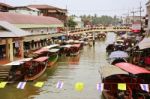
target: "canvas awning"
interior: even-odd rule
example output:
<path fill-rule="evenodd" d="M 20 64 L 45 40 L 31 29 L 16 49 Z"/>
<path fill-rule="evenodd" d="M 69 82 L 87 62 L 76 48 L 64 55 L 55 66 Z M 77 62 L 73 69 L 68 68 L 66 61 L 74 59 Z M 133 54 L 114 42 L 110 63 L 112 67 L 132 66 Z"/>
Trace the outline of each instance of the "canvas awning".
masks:
<path fill-rule="evenodd" d="M 41 57 L 38 58 L 33 60 L 34 61 L 39 62 L 43 62 L 49 58 L 45 56 Z"/>
<path fill-rule="evenodd" d="M 140 67 L 129 63 L 127 63 L 121 62 L 123 63 L 118 63 L 114 65 L 116 66 L 127 72 L 134 74 L 136 74 L 149 73 L 150 75 L 150 71 L 145 69 L 145 68 Z"/>
<path fill-rule="evenodd" d="M 50 49 L 49 52 L 54 53 L 59 51 L 59 49 Z"/>
<path fill-rule="evenodd" d="M 138 45 L 140 49 L 143 49 L 150 48 L 150 38 L 144 38 L 141 42 L 140 41 Z"/>
<path fill-rule="evenodd" d="M 54 44 L 50 45 L 42 48 L 47 48 L 48 49 L 56 47 L 57 47 L 61 46 L 58 44 Z"/>
<path fill-rule="evenodd" d="M 99 71 L 101 75 L 102 78 L 108 77 L 114 75 L 122 74 L 126 74 L 127 76 L 128 72 L 123 71 L 123 70 L 112 65 L 110 66 L 107 67 L 107 66 L 103 68 L 101 68 L 101 71 Z"/>
<path fill-rule="evenodd" d="M 9 63 L 5 64 L 5 66 L 12 65 L 20 65 L 27 61 L 33 60 L 31 59 L 33 58 L 22 58 L 24 59 L 20 59 Z"/>
<path fill-rule="evenodd" d="M 45 52 L 49 50 L 46 48 L 42 48 L 32 53 L 38 54 L 42 54 L 40 53 Z"/>

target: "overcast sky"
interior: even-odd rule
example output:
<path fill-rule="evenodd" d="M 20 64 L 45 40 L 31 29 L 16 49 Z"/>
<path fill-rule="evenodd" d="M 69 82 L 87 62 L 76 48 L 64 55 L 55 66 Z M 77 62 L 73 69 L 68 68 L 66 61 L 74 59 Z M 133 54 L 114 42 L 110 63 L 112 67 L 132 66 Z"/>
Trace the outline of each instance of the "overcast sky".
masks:
<path fill-rule="evenodd" d="M 75 14 L 79 16 L 80 15 L 86 14 L 87 15 L 89 14 L 94 15 L 96 13 L 98 15 L 108 15 L 115 16 L 113 15 L 121 16 L 125 16 L 129 12 L 130 15 L 133 15 L 130 13 L 133 9 L 137 11 L 140 5 L 140 1 L 142 5 L 143 10 L 144 8 L 144 13 L 143 11 L 142 15 L 145 15 L 146 11 L 146 5 L 145 5 L 148 0 L 0 0 L 1 2 L 11 4 L 9 5 L 18 6 L 33 4 L 46 4 L 56 6 L 62 8 L 67 8 L 69 10 L 69 14 Z M 139 15 L 139 12 L 137 12 L 136 15 Z"/>

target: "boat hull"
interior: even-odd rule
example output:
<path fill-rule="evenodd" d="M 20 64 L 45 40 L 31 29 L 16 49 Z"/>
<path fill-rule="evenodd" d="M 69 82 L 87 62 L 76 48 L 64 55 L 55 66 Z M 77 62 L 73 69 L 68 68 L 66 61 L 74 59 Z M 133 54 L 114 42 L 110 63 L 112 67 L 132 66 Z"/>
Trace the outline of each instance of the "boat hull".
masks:
<path fill-rule="evenodd" d="M 49 61 L 48 60 L 48 65 L 46 66 L 51 67 L 52 66 L 57 62 L 58 58 L 58 54 L 57 54 L 54 59 L 53 59 Z"/>
<path fill-rule="evenodd" d="M 45 64 L 45 67 L 42 69 L 44 70 L 42 70 L 37 74 L 36 75 L 31 77 L 25 76 L 24 80 L 27 81 L 32 81 L 40 77 L 45 71 L 47 67 Z"/>

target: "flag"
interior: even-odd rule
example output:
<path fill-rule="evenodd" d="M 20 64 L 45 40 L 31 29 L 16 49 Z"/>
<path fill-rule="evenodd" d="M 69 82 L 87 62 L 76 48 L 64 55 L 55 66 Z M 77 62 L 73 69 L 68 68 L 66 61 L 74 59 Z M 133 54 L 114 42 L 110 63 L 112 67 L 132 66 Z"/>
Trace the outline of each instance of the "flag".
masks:
<path fill-rule="evenodd" d="M 97 86 L 97 90 L 99 91 L 103 91 L 104 85 L 103 83 L 98 83 Z"/>
<path fill-rule="evenodd" d="M 0 84 L 0 88 L 4 88 L 6 86 L 7 82 L 1 82 Z"/>
<path fill-rule="evenodd" d="M 62 88 L 64 83 L 60 81 L 58 82 L 57 83 L 56 88 L 61 89 Z"/>
<path fill-rule="evenodd" d="M 149 85 L 147 84 L 140 84 L 142 90 L 149 92 Z"/>
<path fill-rule="evenodd" d="M 78 91 L 82 91 L 84 88 L 84 83 L 80 82 L 77 82 L 75 85 L 75 90 Z"/>
<path fill-rule="evenodd" d="M 126 84 L 124 83 L 118 83 L 118 90 L 126 90 Z"/>
<path fill-rule="evenodd" d="M 42 87 L 44 84 L 44 82 L 38 82 L 33 86 L 38 87 Z"/>
<path fill-rule="evenodd" d="M 24 89 L 24 88 L 26 84 L 26 82 L 19 82 L 19 84 L 17 86 L 18 89 Z"/>

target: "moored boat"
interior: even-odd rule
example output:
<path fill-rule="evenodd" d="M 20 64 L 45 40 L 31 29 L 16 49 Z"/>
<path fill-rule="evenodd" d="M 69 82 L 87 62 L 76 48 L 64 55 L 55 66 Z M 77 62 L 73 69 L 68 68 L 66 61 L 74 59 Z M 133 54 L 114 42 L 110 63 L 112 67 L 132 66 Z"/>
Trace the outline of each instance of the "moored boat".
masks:
<path fill-rule="evenodd" d="M 47 67 L 48 57 L 46 56 L 42 56 L 44 57 L 40 57 L 36 59 L 34 59 L 31 61 L 25 63 L 26 69 L 26 73 L 24 79 L 26 81 L 31 81 L 36 79 L 42 75 L 45 71 Z"/>
<path fill-rule="evenodd" d="M 56 45 L 55 46 L 47 46 L 47 47 L 44 47 L 34 52 L 36 54 L 39 54 L 39 56 L 47 56 L 48 57 L 48 65 L 46 66 L 50 67 L 53 65 L 57 62 L 58 58 L 59 57 L 58 54 L 59 54 L 59 49 L 58 48 L 55 48 L 55 47 L 59 47 Z M 53 48 L 54 47 L 54 48 Z"/>
<path fill-rule="evenodd" d="M 112 66 L 113 67 L 104 68 L 104 70 L 101 70 L 102 83 L 104 83 L 104 87 L 103 94 L 106 99 L 148 99 L 150 98 L 150 94 L 141 88 L 141 84 L 149 84 L 150 81 L 148 77 L 147 79 L 146 77 L 150 76 L 150 71 L 147 70 L 143 68 L 127 63 L 119 63 L 115 65 L 118 67 Z M 126 90 L 122 90 L 118 89 L 118 85 L 119 83 L 123 83 L 126 84 Z M 145 79 L 144 77 L 142 76 L 145 76 Z"/>
<path fill-rule="evenodd" d="M 48 67 L 50 67 L 56 63 L 58 59 L 59 56 L 58 55 L 59 49 L 50 49 L 49 51 L 48 58 L 49 56 L 48 61 Z"/>
<path fill-rule="evenodd" d="M 73 44 L 70 49 L 70 54 L 71 56 L 75 56 L 79 54 L 80 52 L 80 44 Z"/>
<path fill-rule="evenodd" d="M 145 87 L 144 90 L 142 87 L 141 89 L 141 84 L 146 84 L 148 85 L 148 89 L 149 89 L 150 79 L 150 71 L 146 69 L 136 65 L 129 63 L 122 62 L 114 65 L 121 69 L 129 73 L 130 77 L 134 78 L 133 79 L 131 83 L 130 81 L 130 89 L 132 93 L 132 98 L 130 99 L 150 99 L 150 94 L 148 90 L 147 92 Z"/>
<path fill-rule="evenodd" d="M 102 68 L 100 72 L 102 81 L 103 84 L 104 82 L 104 87 L 102 93 L 103 97 L 106 99 L 118 99 L 118 93 L 119 95 L 117 87 L 117 83 L 121 83 L 125 82 L 121 79 L 121 77 L 125 77 L 128 78 L 128 73 L 114 66 L 111 66 L 111 69 L 110 66 L 108 67 Z M 126 92 L 128 92 L 127 90 Z M 131 93 L 130 94 L 131 96 Z"/>
<path fill-rule="evenodd" d="M 24 79 L 24 77 L 26 73 L 26 69 L 24 64 L 26 64 L 24 63 L 33 59 L 31 58 L 26 58 L 18 60 L 5 64 L 4 67 L 10 67 L 9 75 L 8 75 L 7 80 L 10 84 L 11 83 L 18 81 L 23 81 Z"/>
<path fill-rule="evenodd" d="M 61 55 L 70 56 L 70 49 L 72 45 L 68 44 L 64 45 L 61 45 L 60 48 L 60 53 Z"/>

